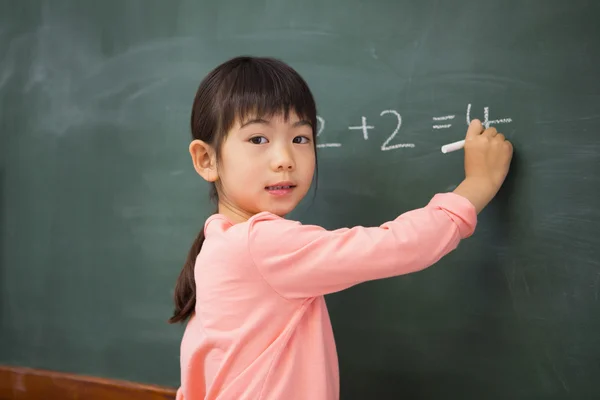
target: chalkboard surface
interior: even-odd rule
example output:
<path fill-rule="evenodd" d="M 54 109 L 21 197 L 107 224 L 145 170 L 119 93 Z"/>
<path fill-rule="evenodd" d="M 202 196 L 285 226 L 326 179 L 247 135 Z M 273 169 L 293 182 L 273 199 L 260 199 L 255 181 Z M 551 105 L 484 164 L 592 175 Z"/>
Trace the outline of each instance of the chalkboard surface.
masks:
<path fill-rule="evenodd" d="M 463 178 L 462 151 L 442 155 L 441 146 L 463 138 L 469 119 L 478 118 L 506 134 L 516 147 L 513 169 L 497 199 L 481 214 L 476 234 L 435 266 L 420 273 L 360 285 L 327 297 L 339 351 L 342 399 L 389 398 L 397 399 L 569 398 L 600 397 L 600 75 L 600 4 L 592 1 L 413 1 L 377 0 L 245 1 L 101 1 L 35 0 L 0 4 L 0 250 L 0 363 L 67 371 L 175 386 L 179 383 L 178 355 L 182 328 L 165 323 L 172 311 L 172 289 L 191 241 L 211 211 L 206 186 L 193 170 L 187 151 L 191 102 L 199 81 L 210 69 L 229 58 L 241 54 L 275 56 L 289 63 L 305 77 L 317 98 L 320 121 L 319 189 L 291 217 L 332 228 L 355 225 L 377 225 L 407 210 L 423 206 L 436 192 L 452 190 Z"/>

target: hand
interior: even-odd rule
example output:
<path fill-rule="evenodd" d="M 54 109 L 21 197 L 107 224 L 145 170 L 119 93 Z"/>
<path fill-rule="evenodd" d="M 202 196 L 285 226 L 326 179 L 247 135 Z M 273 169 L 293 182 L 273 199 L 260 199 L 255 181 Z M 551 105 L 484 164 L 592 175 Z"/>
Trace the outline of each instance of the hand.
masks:
<path fill-rule="evenodd" d="M 512 144 L 500 133 L 493 127 L 483 130 L 483 126 L 479 120 L 473 120 L 470 124 L 466 134 L 465 145 L 465 169 L 466 179 L 474 179 L 481 180 L 482 183 L 489 183 L 494 196 L 502 185 L 508 172 L 513 152 Z"/>
<path fill-rule="evenodd" d="M 513 153 L 512 144 L 506 140 L 504 135 L 497 132 L 496 128 L 492 127 L 484 130 L 480 120 L 474 120 L 470 123 L 465 140 L 465 179 L 454 192 L 463 196 L 470 200 L 476 208 L 478 213 L 492 200 L 502 185 L 508 172 Z"/>

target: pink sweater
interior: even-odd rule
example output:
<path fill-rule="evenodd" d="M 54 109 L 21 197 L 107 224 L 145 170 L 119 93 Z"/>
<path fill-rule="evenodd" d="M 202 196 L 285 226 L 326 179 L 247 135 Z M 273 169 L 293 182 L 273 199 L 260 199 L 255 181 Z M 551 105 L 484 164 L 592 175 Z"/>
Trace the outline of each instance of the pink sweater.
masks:
<path fill-rule="evenodd" d="M 337 354 L 331 324 L 323 295 L 342 290 L 362 282 L 414 272 L 426 268 L 457 247 L 459 241 L 473 234 L 477 219 L 475 208 L 467 199 L 453 193 L 437 194 L 426 207 L 408 212 L 378 227 L 357 227 L 329 231 L 317 226 L 305 225 L 265 212 L 259 213 L 245 222 L 234 225 L 220 214 L 212 215 L 205 223 L 206 240 L 197 259 L 195 272 L 197 295 L 195 313 L 188 323 L 181 343 L 181 385 L 176 398 L 190 400 L 212 399 L 227 400 L 292 400 L 296 399 L 330 400 L 339 398 L 339 378 Z"/>

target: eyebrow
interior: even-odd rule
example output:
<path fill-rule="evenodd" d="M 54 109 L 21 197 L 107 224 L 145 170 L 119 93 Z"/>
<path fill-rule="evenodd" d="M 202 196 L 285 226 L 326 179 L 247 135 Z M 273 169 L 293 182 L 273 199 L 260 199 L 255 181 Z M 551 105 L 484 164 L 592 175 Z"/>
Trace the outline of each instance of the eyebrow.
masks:
<path fill-rule="evenodd" d="M 256 118 L 249 120 L 244 123 L 240 126 L 240 129 L 252 124 L 256 124 L 271 125 L 270 121 L 260 118 Z M 294 123 L 292 126 L 294 128 L 302 126 L 312 126 L 312 124 L 307 120 L 303 119 Z"/>
<path fill-rule="evenodd" d="M 249 120 L 244 123 L 239 127 L 242 128 L 243 128 L 249 125 L 254 124 L 259 124 L 270 125 L 270 122 L 261 118 L 256 118 Z"/>

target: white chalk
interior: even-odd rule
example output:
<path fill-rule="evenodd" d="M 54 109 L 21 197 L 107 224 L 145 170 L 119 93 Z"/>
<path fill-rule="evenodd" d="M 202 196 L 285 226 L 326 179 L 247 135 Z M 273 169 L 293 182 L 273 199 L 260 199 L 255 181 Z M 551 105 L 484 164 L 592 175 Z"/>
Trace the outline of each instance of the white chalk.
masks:
<path fill-rule="evenodd" d="M 456 142 L 445 145 L 441 148 L 442 153 L 447 153 L 459 150 L 463 148 L 465 143 L 465 140 L 461 140 Z"/>

